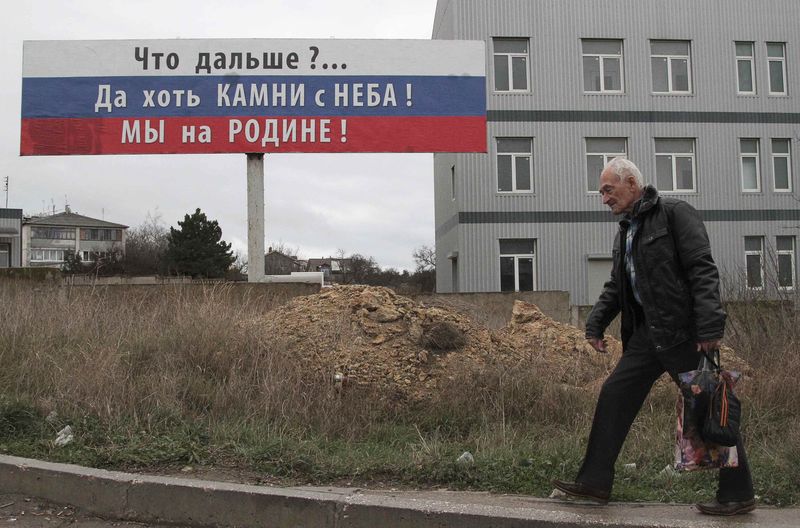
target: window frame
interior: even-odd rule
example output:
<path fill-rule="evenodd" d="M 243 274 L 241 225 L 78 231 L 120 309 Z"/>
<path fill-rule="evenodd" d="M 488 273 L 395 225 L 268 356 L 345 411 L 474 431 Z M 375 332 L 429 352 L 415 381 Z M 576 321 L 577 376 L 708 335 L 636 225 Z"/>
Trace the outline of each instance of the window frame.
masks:
<path fill-rule="evenodd" d="M 765 260 L 764 255 L 765 237 L 761 235 L 744 236 L 745 244 L 745 249 L 744 253 L 745 257 L 745 288 L 752 291 L 763 291 L 765 287 Z M 760 286 L 751 286 L 749 283 L 749 278 L 747 258 L 749 256 L 759 256 L 759 270 Z M 760 250 L 747 250 L 747 239 L 749 238 L 758 239 L 760 246 Z"/>
<path fill-rule="evenodd" d="M 499 266 L 498 270 L 500 273 L 498 274 L 499 286 L 498 291 L 509 291 L 502 289 L 503 278 L 502 271 L 503 258 L 513 258 L 514 268 L 514 292 L 520 292 L 520 259 L 531 259 L 532 289 L 523 291 L 538 291 L 538 275 L 537 268 L 538 240 L 534 238 L 524 238 L 522 239 L 498 239 L 499 258 L 498 261 Z M 524 253 L 514 252 L 504 253 L 501 248 L 503 240 L 517 240 L 530 242 L 532 251 L 529 253 Z"/>
<path fill-rule="evenodd" d="M 522 136 L 495 137 L 495 171 L 496 193 L 502 195 L 522 195 L 526 194 L 531 195 L 535 194 L 534 176 L 534 138 Z M 530 189 L 522 190 L 517 190 L 517 165 L 516 161 L 518 157 L 523 157 L 525 156 L 529 157 L 529 181 Z M 530 141 L 530 150 L 528 153 L 518 152 L 499 152 L 499 141 L 503 139 L 525 139 Z M 511 177 L 512 189 L 507 191 L 500 189 L 500 172 L 499 159 L 501 155 L 504 156 L 511 156 Z"/>
<path fill-rule="evenodd" d="M 757 88 L 755 56 L 755 41 L 734 41 L 735 67 L 737 82 L 736 88 L 737 92 L 737 95 L 746 95 L 748 96 L 757 95 Z M 749 63 L 752 85 L 752 91 L 741 91 L 741 80 L 739 69 L 739 61 L 745 61 Z M 738 50 L 736 49 L 739 44 L 746 44 L 750 46 L 750 55 L 739 55 Z"/>
<path fill-rule="evenodd" d="M 780 291 L 794 291 L 796 286 L 797 279 L 796 268 L 796 237 L 791 235 L 778 235 L 775 242 L 776 252 L 776 264 L 777 286 Z M 790 276 L 792 281 L 790 286 L 782 286 L 780 283 L 780 255 L 788 255 L 790 258 Z M 778 249 L 778 238 L 784 238 L 791 241 L 791 249 Z"/>
<path fill-rule="evenodd" d="M 590 156 L 603 156 L 603 166 L 616 157 L 623 157 L 627 159 L 628 142 L 628 138 L 620 136 L 616 137 L 605 136 L 603 137 L 584 137 L 584 149 L 585 155 L 584 160 L 586 191 L 587 194 L 592 195 L 599 195 L 599 191 L 595 186 L 594 188 L 589 185 L 590 174 L 589 173 L 589 165 L 588 161 Z M 613 154 L 606 152 L 589 152 L 588 140 L 603 139 L 609 140 L 614 139 L 619 139 L 623 140 L 625 152 Z"/>
<path fill-rule="evenodd" d="M 53 227 L 35 226 L 31 228 L 31 239 L 48 240 L 75 240 L 75 229 L 66 227 Z"/>
<path fill-rule="evenodd" d="M 624 44 L 623 39 L 581 38 L 581 61 L 584 85 L 582 90 L 586 94 L 590 94 L 594 95 L 601 94 L 613 94 L 617 95 L 625 93 L 624 56 Z M 586 90 L 585 70 L 583 60 L 585 57 L 597 57 L 599 60 L 600 76 L 601 86 L 599 90 Z M 604 68 L 605 59 L 619 59 L 619 80 L 620 90 L 615 90 L 605 89 L 605 83 Z M 593 41 L 608 42 L 619 42 L 620 50 L 618 54 L 606 53 L 586 53 L 583 47 L 584 43 Z"/>
<path fill-rule="evenodd" d="M 122 229 L 116 228 L 80 228 L 80 240 L 85 241 L 119 242 L 122 240 Z"/>
<path fill-rule="evenodd" d="M 691 53 L 691 40 L 671 39 L 651 39 L 650 61 L 651 73 L 652 94 L 657 95 L 693 95 L 693 79 Z M 687 79 L 688 89 L 684 91 L 675 90 L 673 86 L 673 78 L 672 74 L 673 64 L 673 60 L 685 59 L 687 63 Z M 654 54 L 652 50 L 652 44 L 656 42 L 685 42 L 687 45 L 687 55 L 663 54 Z M 653 68 L 653 58 L 663 58 L 667 60 L 667 71 L 668 91 L 656 91 L 655 80 L 655 71 Z"/>
<path fill-rule="evenodd" d="M 786 42 L 765 42 L 767 59 L 768 95 L 770 96 L 783 97 L 788 95 L 788 82 L 786 62 Z M 780 61 L 783 84 L 783 91 L 779 92 L 773 91 L 772 86 L 771 63 Z M 769 45 L 774 44 L 780 45 L 782 54 L 781 57 L 769 57 Z"/>
<path fill-rule="evenodd" d="M 532 93 L 531 84 L 531 42 L 530 38 L 524 37 L 493 37 L 492 40 L 492 82 L 492 87 L 493 93 L 501 94 L 518 93 Z M 504 57 L 507 62 L 508 70 L 508 90 L 502 90 L 497 88 L 496 73 L 496 63 L 499 57 Z M 514 81 L 513 58 L 525 58 L 525 89 L 514 88 Z M 516 52 L 499 52 L 495 51 L 497 41 L 526 41 L 526 53 Z"/>
<path fill-rule="evenodd" d="M 792 152 L 792 142 L 790 138 L 770 138 L 770 144 L 771 164 L 772 174 L 773 192 L 780 193 L 793 193 Z M 787 178 L 788 188 L 780 189 L 776 186 L 776 172 L 775 161 L 779 158 L 785 158 L 787 161 Z M 775 153 L 774 148 L 774 141 L 786 141 L 788 149 L 786 153 Z"/>
<path fill-rule="evenodd" d="M 82 261 L 87 262 L 92 262 L 96 261 L 101 262 L 107 260 L 110 256 L 108 251 L 81 250 L 81 257 Z"/>
<path fill-rule="evenodd" d="M 698 191 L 698 181 L 696 157 L 696 138 L 677 138 L 665 137 L 663 138 L 654 138 L 654 148 L 656 165 L 655 186 L 660 193 L 683 194 L 696 194 Z M 680 157 L 686 157 L 690 158 L 692 166 L 692 183 L 693 187 L 690 189 L 677 189 L 677 171 L 676 160 Z M 658 189 L 658 178 L 657 169 L 659 156 L 669 156 L 671 160 L 672 190 Z M 663 153 L 659 153 L 656 145 L 659 140 L 692 140 L 693 152 L 687 153 L 677 152 Z"/>
<path fill-rule="evenodd" d="M 68 248 L 30 248 L 29 261 L 32 263 L 62 263 L 64 260 L 65 252 Z M 61 258 L 59 259 L 47 258 L 51 256 L 57 256 L 60 252 Z M 41 258 L 35 258 L 39 256 L 35 252 L 41 252 Z"/>
<path fill-rule="evenodd" d="M 762 190 L 760 166 L 760 138 L 749 138 L 739 138 L 739 160 L 741 191 L 749 194 L 756 193 L 760 193 Z M 745 158 L 754 158 L 755 162 L 756 176 L 756 188 L 752 189 L 747 189 L 745 186 L 745 175 L 744 164 Z M 742 146 L 743 141 L 755 141 L 756 151 L 755 153 L 743 153 Z"/>

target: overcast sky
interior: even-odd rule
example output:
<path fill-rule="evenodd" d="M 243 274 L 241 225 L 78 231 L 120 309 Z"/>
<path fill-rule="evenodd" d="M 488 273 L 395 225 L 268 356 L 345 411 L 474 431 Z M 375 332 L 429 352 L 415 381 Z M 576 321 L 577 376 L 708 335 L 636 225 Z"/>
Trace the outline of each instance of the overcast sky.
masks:
<path fill-rule="evenodd" d="M 6 80 L 0 87 L 0 177 L 10 176 L 9 206 L 33 215 L 54 206 L 59 212 L 67 202 L 74 212 L 135 227 L 142 223 L 148 214 L 160 214 L 165 224 L 171 226 L 198 207 L 221 224 L 224 239 L 243 255 L 247 249 L 246 155 L 242 154 L 184 155 L 138 155 L 19 157 L 22 40 L 206 38 L 395 38 L 430 39 L 436 0 L 188 0 L 70 0 L 28 0 L 6 3 L 0 23 L 2 69 Z M 373 256 L 382 267 L 414 269 L 412 250 L 422 245 L 434 245 L 433 186 L 432 154 L 276 154 L 265 156 L 266 244 L 279 243 L 298 250 L 301 259 L 335 255 L 339 250 Z M 6 195 L 1 193 L 0 206 L 4 206 Z"/>

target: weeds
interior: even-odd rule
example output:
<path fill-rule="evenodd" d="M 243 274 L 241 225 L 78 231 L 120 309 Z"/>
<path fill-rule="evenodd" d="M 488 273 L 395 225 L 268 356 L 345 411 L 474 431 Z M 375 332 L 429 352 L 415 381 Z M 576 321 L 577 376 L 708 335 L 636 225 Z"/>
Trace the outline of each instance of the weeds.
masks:
<path fill-rule="evenodd" d="M 302 370 L 290 343 L 264 336 L 259 321 L 288 298 L 238 294 L 229 286 L 133 288 L 123 289 L 61 288 L 0 281 L 0 363 L 0 452 L 102 467 L 131 469 L 180 468 L 187 465 L 245 469 L 285 483 L 339 483 L 405 487 L 437 486 L 547 495 L 551 478 L 572 478 L 582 458 L 595 400 L 593 390 L 577 390 L 554 381 L 539 358 L 533 357 L 514 366 L 461 367 L 445 374 L 436 397 L 404 408 L 363 388 L 340 388 L 331 380 Z M 752 364 L 756 375 L 746 381 L 744 431 L 759 496 L 767 503 L 796 504 L 800 498 L 796 484 L 800 479 L 800 400 L 793 395 L 800 362 L 796 343 L 797 312 L 793 304 L 760 303 L 729 304 L 730 324 L 727 342 Z M 671 462 L 674 425 L 674 386 L 658 384 L 635 423 L 620 457 L 615 498 L 625 500 L 692 501 L 713 496 L 713 472 L 672 477 L 661 471 Z M 68 423 L 77 432 L 75 442 L 64 448 L 54 446 L 55 432 Z M 474 454 L 475 464 L 463 466 L 454 462 L 464 450 Z M 331 332 L 337 332 L 341 321 L 331 321 Z M 636 471 L 624 469 L 625 463 L 636 463 Z"/>

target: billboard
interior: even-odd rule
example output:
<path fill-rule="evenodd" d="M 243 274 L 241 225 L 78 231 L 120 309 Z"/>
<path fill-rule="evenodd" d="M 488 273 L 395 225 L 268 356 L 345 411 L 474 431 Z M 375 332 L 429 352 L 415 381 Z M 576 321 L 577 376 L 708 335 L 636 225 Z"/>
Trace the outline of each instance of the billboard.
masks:
<path fill-rule="evenodd" d="M 24 41 L 23 49 L 21 155 L 59 155 L 281 152 L 486 152 L 486 96 L 484 43 L 480 41 L 255 39 L 213 40 L 169 40 L 55 41 Z"/>

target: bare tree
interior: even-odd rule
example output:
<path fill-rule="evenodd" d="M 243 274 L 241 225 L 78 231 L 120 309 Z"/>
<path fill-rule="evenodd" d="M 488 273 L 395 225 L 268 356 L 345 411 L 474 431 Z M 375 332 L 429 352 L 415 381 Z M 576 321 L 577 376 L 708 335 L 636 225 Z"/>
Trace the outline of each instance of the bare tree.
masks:
<path fill-rule="evenodd" d="M 435 251 L 435 247 L 424 245 L 414 250 L 412 254 L 417 267 L 417 272 L 435 270 L 436 264 Z"/>
<path fill-rule="evenodd" d="M 298 246 L 292 246 L 289 244 L 282 241 L 272 242 L 268 245 L 268 252 L 271 251 L 280 253 L 284 255 L 289 256 L 296 258 L 300 251 Z"/>
<path fill-rule="evenodd" d="M 414 250 L 412 256 L 416 264 L 416 270 L 412 277 L 412 281 L 422 292 L 434 292 L 436 289 L 436 269 L 435 247 L 424 245 Z"/>
<path fill-rule="evenodd" d="M 148 211 L 144 222 L 140 225 L 129 230 L 126 235 L 126 246 L 123 261 L 126 273 L 132 275 L 142 275 L 159 274 L 165 271 L 164 257 L 168 244 L 168 230 L 162 219 L 161 215 L 157 210 L 154 215 Z"/>

